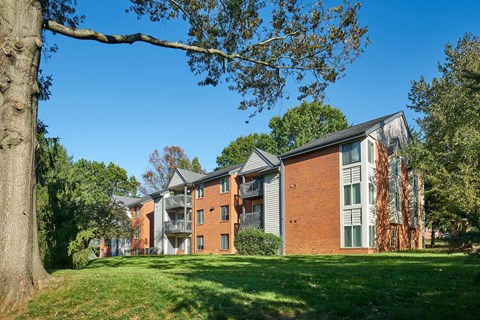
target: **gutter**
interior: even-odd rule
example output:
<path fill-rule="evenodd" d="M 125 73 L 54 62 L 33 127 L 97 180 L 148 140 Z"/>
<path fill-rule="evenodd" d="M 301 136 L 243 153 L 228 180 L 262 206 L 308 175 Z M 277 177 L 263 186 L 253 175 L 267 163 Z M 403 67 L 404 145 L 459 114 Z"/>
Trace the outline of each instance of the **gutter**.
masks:
<path fill-rule="evenodd" d="M 282 245 L 282 250 L 281 254 L 284 255 L 286 254 L 286 246 L 285 239 L 286 241 L 285 230 L 285 181 L 284 174 L 285 176 L 284 163 L 282 159 L 280 161 L 280 225 L 281 229 Z"/>

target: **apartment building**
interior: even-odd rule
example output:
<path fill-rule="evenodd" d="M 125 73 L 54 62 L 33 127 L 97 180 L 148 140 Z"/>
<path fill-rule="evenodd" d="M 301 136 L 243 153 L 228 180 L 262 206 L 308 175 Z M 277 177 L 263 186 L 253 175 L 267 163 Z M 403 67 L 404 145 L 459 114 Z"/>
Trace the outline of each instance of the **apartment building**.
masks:
<path fill-rule="evenodd" d="M 242 165 L 237 165 L 209 173 L 195 182 L 194 197 L 194 253 L 201 254 L 232 254 L 236 253 L 233 243 L 235 235 L 238 229 L 239 215 L 241 211 L 241 207 L 239 201 L 239 184 L 238 171 Z"/>
<path fill-rule="evenodd" d="M 137 224 L 148 224 L 149 235 L 144 231 L 139 232 L 140 243 L 156 248 L 156 252 L 167 254 L 232 254 L 236 252 L 233 244 L 236 233 L 241 229 L 253 227 L 281 236 L 283 240 L 283 247 L 279 249 L 279 254 L 370 253 L 383 251 L 422 248 L 423 182 L 408 166 L 408 161 L 400 156 L 399 151 L 410 140 L 410 133 L 403 112 L 398 112 L 339 131 L 278 156 L 255 148 L 244 163 L 203 175 L 180 169 L 176 170 L 167 188 L 150 195 L 150 202 L 143 199 L 146 220 L 138 220 Z M 133 239 L 131 248 L 137 248 L 137 242 Z M 149 213 L 154 220 L 148 218 Z"/>

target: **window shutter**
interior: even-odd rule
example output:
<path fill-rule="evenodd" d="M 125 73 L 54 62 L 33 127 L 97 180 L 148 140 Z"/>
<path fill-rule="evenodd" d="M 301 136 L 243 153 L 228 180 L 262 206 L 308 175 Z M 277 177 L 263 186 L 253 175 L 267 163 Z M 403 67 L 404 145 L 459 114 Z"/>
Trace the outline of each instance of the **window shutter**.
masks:
<path fill-rule="evenodd" d="M 351 226 L 352 224 L 352 210 L 344 210 L 343 213 L 343 220 L 344 226 Z"/>
<path fill-rule="evenodd" d="M 349 168 L 345 169 L 343 169 L 342 180 L 344 185 L 352 184 L 351 183 L 352 179 L 351 178 L 351 169 Z"/>
<path fill-rule="evenodd" d="M 361 181 L 361 168 L 360 166 L 356 166 L 356 167 L 351 168 L 352 172 L 352 183 L 357 183 Z"/>
<path fill-rule="evenodd" d="M 352 219 L 353 225 L 360 225 L 362 224 L 361 209 L 359 208 L 357 209 L 353 209 L 352 212 Z"/>

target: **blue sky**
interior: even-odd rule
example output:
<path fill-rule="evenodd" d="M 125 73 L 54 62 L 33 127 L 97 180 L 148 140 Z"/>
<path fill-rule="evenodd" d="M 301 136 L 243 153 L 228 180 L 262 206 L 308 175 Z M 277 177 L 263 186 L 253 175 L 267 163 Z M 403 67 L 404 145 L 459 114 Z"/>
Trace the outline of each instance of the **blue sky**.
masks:
<path fill-rule="evenodd" d="M 198 79 L 190 73 L 184 53 L 143 44 L 125 45 L 106 45 L 89 41 L 81 41 L 61 36 L 48 34 L 48 44 L 56 43 L 60 49 L 50 60 L 42 63 L 43 70 L 54 77 L 51 101 L 40 102 L 39 116 L 48 126 L 50 136 L 59 136 L 62 143 L 76 160 L 81 158 L 115 163 L 140 179 L 141 173 L 147 168 L 149 155 L 155 148 L 160 150 L 167 145 L 178 145 L 184 148 L 190 157 L 198 156 L 202 165 L 209 171 L 215 168 L 215 161 L 222 149 L 238 136 L 256 132 L 269 132 L 268 121 L 273 115 L 282 115 L 288 108 L 300 104 L 296 99 L 284 101 L 271 111 L 263 112 L 246 124 L 250 111 L 237 111 L 239 96 L 222 86 L 214 88 L 197 86 Z M 405 111 L 409 123 L 414 124 L 415 113 L 406 108 L 411 81 L 424 75 L 428 80 L 437 75 L 437 63 L 444 60 L 443 50 L 447 42 L 454 43 L 467 31 L 480 36 L 480 1 L 408 1 L 404 0 L 374 1 L 364 1 L 359 16 L 361 24 L 368 26 L 370 42 L 363 55 L 347 68 L 347 76 L 328 88 L 326 102 L 343 110 L 350 123 L 354 124 L 401 110 Z M 79 1 L 78 11 L 88 17 L 82 27 L 115 34 L 142 32 L 172 41 L 183 38 L 184 28 L 177 23 L 164 22 L 152 23 L 146 20 L 137 21 L 135 14 L 124 13 L 129 3 L 125 0 L 105 0 L 101 1 Z"/>

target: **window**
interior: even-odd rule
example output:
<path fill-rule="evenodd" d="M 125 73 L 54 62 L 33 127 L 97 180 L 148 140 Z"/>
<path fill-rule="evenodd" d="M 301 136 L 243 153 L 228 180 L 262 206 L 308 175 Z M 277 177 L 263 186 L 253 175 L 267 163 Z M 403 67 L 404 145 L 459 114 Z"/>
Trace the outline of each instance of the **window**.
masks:
<path fill-rule="evenodd" d="M 220 185 L 221 189 L 220 192 L 223 193 L 229 192 L 229 177 L 225 177 L 220 180 Z"/>
<path fill-rule="evenodd" d="M 134 250 L 134 255 L 139 255 L 139 249 L 137 248 L 135 249 Z"/>
<path fill-rule="evenodd" d="M 344 186 L 344 205 L 347 206 L 351 205 L 360 204 L 361 202 L 360 187 L 360 183 L 355 183 L 357 184 L 348 185 Z"/>
<path fill-rule="evenodd" d="M 139 207 L 135 207 L 135 212 L 134 216 L 135 218 L 139 218 L 140 214 L 139 215 L 140 208 Z"/>
<path fill-rule="evenodd" d="M 196 237 L 197 241 L 197 250 L 203 250 L 204 248 L 204 236 L 198 236 Z"/>
<path fill-rule="evenodd" d="M 196 219 L 197 224 L 204 224 L 204 210 L 197 210 L 197 214 Z"/>
<path fill-rule="evenodd" d="M 374 164 L 375 159 L 374 154 L 374 144 L 370 141 L 368 141 L 368 161 L 370 164 Z"/>
<path fill-rule="evenodd" d="M 344 234 L 344 247 L 361 247 L 361 223 L 362 219 L 361 216 L 362 212 L 361 207 L 356 209 L 348 210 L 344 210 L 343 214 Z"/>
<path fill-rule="evenodd" d="M 229 250 L 229 234 L 222 234 L 221 237 L 221 250 Z"/>
<path fill-rule="evenodd" d="M 347 144 L 346 144 L 342 146 L 342 161 L 343 165 L 346 165 L 358 162 L 360 161 L 360 143 L 359 141 L 351 143 Z"/>
<path fill-rule="evenodd" d="M 394 248 L 396 247 L 396 229 L 393 225 L 391 228 L 391 247 Z"/>
<path fill-rule="evenodd" d="M 376 247 L 376 226 L 369 226 L 369 247 L 374 248 Z"/>
<path fill-rule="evenodd" d="M 137 227 L 135 227 L 134 232 L 134 239 L 139 239 L 139 228 Z"/>
<path fill-rule="evenodd" d="M 221 221 L 228 221 L 229 219 L 229 206 L 221 206 Z"/>
<path fill-rule="evenodd" d="M 371 205 L 375 205 L 375 185 L 374 187 L 373 183 L 369 183 L 369 204 Z"/>
<path fill-rule="evenodd" d="M 196 190 L 197 191 L 196 193 L 196 197 L 197 199 L 205 197 L 204 196 L 204 184 L 200 184 L 200 186 L 199 184 Z"/>

